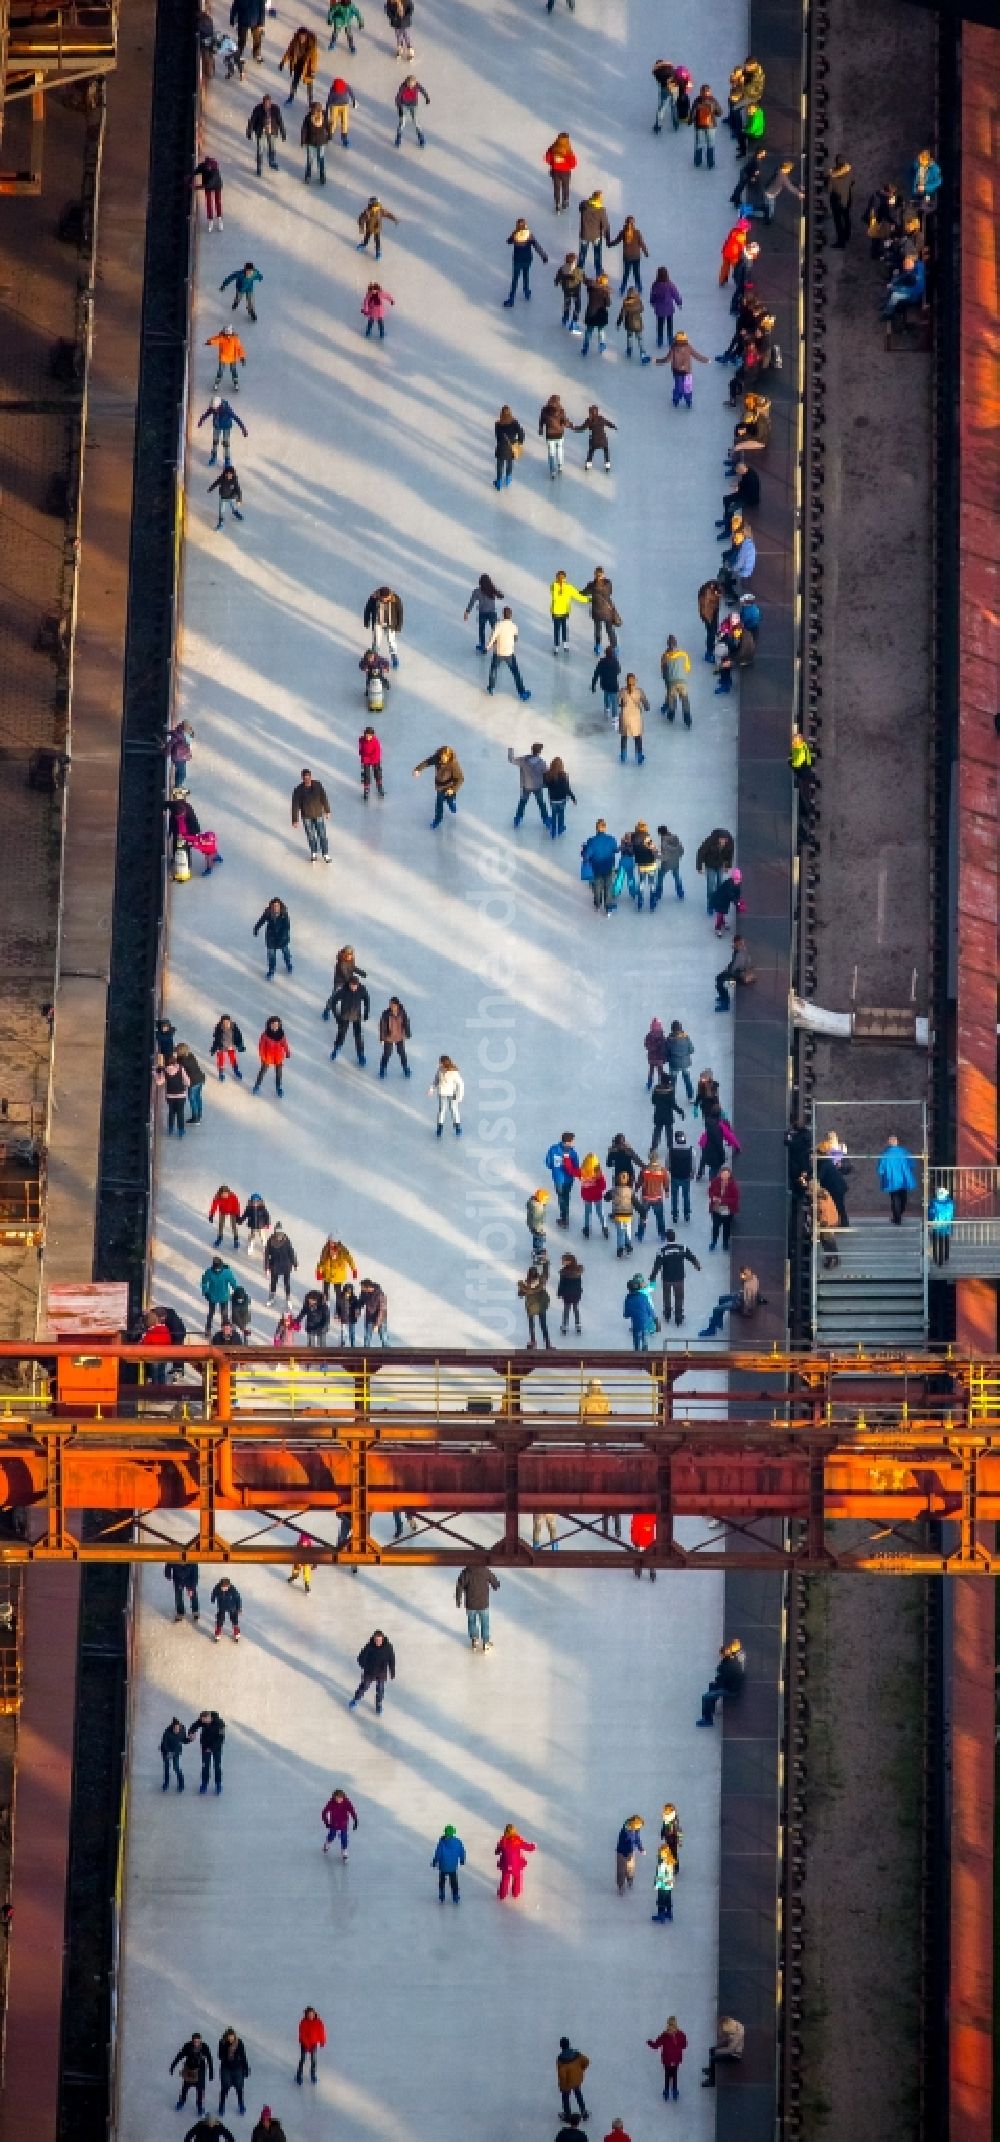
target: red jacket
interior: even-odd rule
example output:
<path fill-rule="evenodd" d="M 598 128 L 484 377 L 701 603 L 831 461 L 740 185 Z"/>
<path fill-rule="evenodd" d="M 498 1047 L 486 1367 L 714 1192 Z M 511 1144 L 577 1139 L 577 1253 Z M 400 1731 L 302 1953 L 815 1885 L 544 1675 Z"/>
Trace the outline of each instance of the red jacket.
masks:
<path fill-rule="evenodd" d="M 550 170 L 569 173 L 577 167 L 577 158 L 572 149 L 559 155 L 554 154 L 554 147 L 545 152 L 544 159 Z"/>
<path fill-rule="evenodd" d="M 686 2035 L 681 2029 L 674 2031 L 664 2031 L 654 2040 L 646 2041 L 651 2049 L 659 2050 L 664 2067 L 679 2067 L 687 2042 Z"/>
<path fill-rule="evenodd" d="M 722 262 L 734 268 L 741 258 L 747 242 L 749 228 L 738 224 L 731 229 L 723 242 L 721 250 Z"/>
<path fill-rule="evenodd" d="M 380 741 L 376 735 L 369 737 L 363 734 L 359 738 L 358 745 L 359 755 L 362 766 L 374 766 L 381 764 L 382 754 L 382 749 Z"/>
<path fill-rule="evenodd" d="M 710 1208 L 720 1203 L 730 1215 L 735 1216 L 740 1210 L 740 1197 L 739 1188 L 735 1178 L 731 1176 L 727 1184 L 723 1185 L 720 1175 L 716 1174 L 710 1178 L 708 1195 Z"/>
<path fill-rule="evenodd" d="M 290 1057 L 291 1052 L 287 1039 L 283 1036 L 279 1039 L 263 1030 L 259 1039 L 258 1052 L 261 1064 L 279 1066 Z"/>
<path fill-rule="evenodd" d="M 322 1811 L 322 1819 L 328 1827 L 335 1827 L 346 1830 L 350 1819 L 357 1828 L 358 1816 L 352 1803 L 346 1795 L 336 1801 L 332 1796 Z"/>
<path fill-rule="evenodd" d="M 212 1201 L 208 1216 L 210 1220 L 217 1216 L 224 1218 L 228 1217 L 239 1218 L 241 1209 L 241 1200 L 230 1190 L 225 1195 L 217 1194 Z"/>
<path fill-rule="evenodd" d="M 169 1328 L 162 1322 L 157 1322 L 145 1331 L 139 1343 L 155 1347 L 165 1347 L 173 1344 Z"/>
<path fill-rule="evenodd" d="M 527 1864 L 524 1854 L 535 1851 L 535 1845 L 515 1834 L 514 1836 L 502 1838 L 497 1843 L 495 1855 L 502 1869 L 507 1869 L 518 1872 L 523 1871 Z"/>
<path fill-rule="evenodd" d="M 582 1201 L 589 1204 L 599 1203 L 604 1197 L 607 1189 L 607 1183 L 603 1170 L 599 1170 L 594 1176 L 587 1178 L 580 1177 L 580 1192 Z"/>
<path fill-rule="evenodd" d="M 317 2015 L 313 2017 L 302 2016 L 298 2028 L 299 2045 L 308 2052 L 326 2045 L 326 2035 L 325 2026 L 321 2018 Z"/>

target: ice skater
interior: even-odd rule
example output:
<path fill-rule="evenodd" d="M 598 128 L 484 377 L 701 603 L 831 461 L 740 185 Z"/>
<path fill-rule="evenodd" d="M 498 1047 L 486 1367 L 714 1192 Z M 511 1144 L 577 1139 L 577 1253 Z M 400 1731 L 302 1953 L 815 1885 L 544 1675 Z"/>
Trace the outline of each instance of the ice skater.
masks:
<path fill-rule="evenodd" d="M 623 1894 L 626 1888 L 631 1890 L 634 1882 L 636 1855 L 644 1855 L 645 1850 L 641 1836 L 643 1817 L 632 1814 L 623 1824 L 618 1834 L 616 1846 L 616 1883 L 619 1894 Z"/>
<path fill-rule="evenodd" d="M 460 1112 L 465 1090 L 463 1077 L 454 1061 L 445 1054 L 439 1058 L 436 1072 L 428 1091 L 428 1096 L 436 1094 L 437 1100 L 436 1134 L 439 1139 L 443 1134 L 446 1112 L 449 1112 L 456 1137 L 462 1135 Z"/>
<path fill-rule="evenodd" d="M 370 338 L 375 327 L 377 327 L 380 341 L 385 339 L 386 308 L 394 306 L 395 300 L 379 282 L 373 281 L 368 284 L 361 308 L 362 314 L 366 320 L 365 339 Z"/>
<path fill-rule="evenodd" d="M 219 2117 L 225 2112 L 226 2100 L 230 2090 L 235 2092 L 239 2114 L 245 2116 L 244 2090 L 251 2071 L 244 2043 L 232 2026 L 228 2026 L 219 2039 L 218 2050 L 220 2094 Z"/>
<path fill-rule="evenodd" d="M 241 1201 L 228 1184 L 222 1182 L 216 1192 L 209 1209 L 209 1222 L 217 1221 L 217 1232 L 214 1243 L 216 1250 L 222 1246 L 227 1220 L 231 1227 L 234 1251 L 239 1251 L 238 1227 Z"/>
<path fill-rule="evenodd" d="M 194 2030 L 172 2061 L 169 2071 L 172 2075 L 180 2067 L 180 2094 L 175 2109 L 183 2109 L 189 2090 L 194 2089 L 196 2105 L 199 2115 L 203 2113 L 206 2080 L 214 2080 L 214 2067 L 210 2050 L 201 2033 Z"/>
<path fill-rule="evenodd" d="M 385 222 L 398 226 L 398 218 L 386 208 L 377 195 L 372 195 L 358 217 L 360 240 L 356 249 L 366 252 L 370 243 L 374 243 L 374 255 L 376 262 L 380 261 L 382 252 L 382 230 Z"/>
<path fill-rule="evenodd" d="M 580 2050 L 574 2047 L 568 2037 L 564 2036 L 560 2038 L 557 2058 L 557 2083 L 561 2097 L 563 2119 L 571 2118 L 571 2097 L 575 2098 L 580 2118 L 585 2121 L 589 2116 L 582 2092 L 583 2077 L 590 2065 L 589 2058 Z"/>
<path fill-rule="evenodd" d="M 426 90 L 413 74 L 407 74 L 400 85 L 395 97 L 396 122 L 395 147 L 400 148 L 405 124 L 409 121 L 413 126 L 419 148 L 423 149 L 426 144 L 426 138 L 419 125 L 417 117 L 419 98 L 423 98 L 425 105 L 429 105 L 430 99 Z"/>
<path fill-rule="evenodd" d="M 453 748 L 449 746 L 442 746 L 433 751 L 430 755 L 413 768 L 414 778 L 429 767 L 434 767 L 435 813 L 430 825 L 433 831 L 441 825 L 446 805 L 451 815 L 457 815 L 457 794 L 464 781 L 464 774 Z"/>
<path fill-rule="evenodd" d="M 269 1286 L 269 1306 L 274 1303 L 279 1284 L 283 1284 L 287 1305 L 290 1300 L 291 1280 L 292 1272 L 298 1268 L 297 1254 L 290 1238 L 278 1219 L 265 1243 L 263 1254 L 263 1265 Z"/>
<path fill-rule="evenodd" d="M 231 1624 L 233 1642 L 238 1642 L 240 1634 L 239 1622 L 242 1609 L 241 1595 L 228 1577 L 224 1575 L 212 1590 L 210 1597 L 216 1611 L 214 1639 L 217 1643 L 220 1639 L 227 1618 Z"/>
<path fill-rule="evenodd" d="M 371 648 L 377 653 L 381 651 L 380 643 L 384 641 L 392 669 L 398 668 L 397 636 L 402 632 L 404 621 L 404 610 L 401 596 L 386 583 L 372 591 L 367 600 L 363 614 L 363 624 L 371 633 Z"/>
<path fill-rule="evenodd" d="M 544 265 L 548 265 L 548 256 L 532 232 L 526 219 L 520 216 L 507 240 L 508 246 L 512 248 L 512 273 L 509 293 L 504 302 L 505 309 L 514 306 L 519 281 L 522 288 L 525 301 L 531 301 L 530 269 L 533 252 L 537 254 Z"/>
<path fill-rule="evenodd" d="M 243 265 L 230 273 L 220 285 L 220 293 L 234 285 L 233 312 L 243 303 L 250 321 L 256 324 L 257 320 L 254 298 L 256 285 L 264 280 L 262 273 L 251 260 L 247 260 Z"/>
<path fill-rule="evenodd" d="M 508 748 L 508 762 L 518 768 L 520 780 L 520 792 L 513 823 L 516 830 L 521 825 L 528 802 L 534 799 L 546 830 L 551 830 L 550 821 L 545 799 L 545 786 L 548 770 L 540 742 L 532 744 L 528 753 L 517 755 L 513 747 Z"/>
<path fill-rule="evenodd" d="M 209 496 L 213 492 L 218 492 L 218 512 L 216 529 L 221 530 L 224 525 L 224 509 L 228 503 L 232 518 L 240 522 L 244 521 L 244 515 L 240 508 L 243 494 L 236 470 L 231 462 L 227 462 L 219 474 L 208 487 Z"/>
<path fill-rule="evenodd" d="M 210 1770 L 214 1775 L 216 1794 L 222 1794 L 222 1755 L 226 1731 L 225 1722 L 216 1710 L 203 1710 L 188 1730 L 188 1743 L 199 1737 L 201 1748 L 201 1780 L 199 1788 L 200 1795 L 208 1792 Z"/>
<path fill-rule="evenodd" d="M 358 739 L 358 749 L 361 772 L 363 801 L 367 804 L 369 800 L 373 778 L 379 800 L 384 800 L 384 791 L 382 765 L 382 744 L 373 726 L 368 724 Z"/>
<path fill-rule="evenodd" d="M 212 337 L 206 338 L 205 347 L 215 347 L 217 354 L 217 369 L 213 385 L 216 391 L 221 385 L 225 369 L 229 369 L 232 388 L 235 393 L 239 388 L 239 368 L 246 368 L 246 354 L 241 340 L 235 329 L 223 327 Z"/>
<path fill-rule="evenodd" d="M 362 1670 L 362 1678 L 348 1706 L 352 1710 L 373 1684 L 375 1689 L 375 1711 L 380 1716 L 383 1707 L 386 1681 L 395 1681 L 396 1665 L 394 1649 L 381 1629 L 376 1629 L 357 1656 L 357 1662 Z"/>
<path fill-rule="evenodd" d="M 454 1825 L 448 1824 L 444 1828 L 436 1846 L 431 1865 L 438 1873 L 438 1901 L 444 1904 L 446 1881 L 449 1885 L 453 1903 L 457 1905 L 460 1901 L 458 1869 L 466 1863 L 466 1851 Z"/>
<path fill-rule="evenodd" d="M 186 1787 L 180 1759 L 188 1738 L 181 1721 L 175 1717 L 164 1731 L 159 1745 L 163 1766 L 162 1791 L 168 1792 L 170 1784 L 170 1775 L 173 1770 L 178 1792 L 183 1792 Z"/>
<path fill-rule="evenodd" d="M 675 408 L 682 403 L 689 411 L 693 405 L 693 384 L 692 361 L 708 363 L 709 358 L 694 348 L 684 330 L 678 330 L 666 356 L 655 360 L 658 366 L 667 365 L 671 368 L 673 380 L 672 403 Z"/>
<path fill-rule="evenodd" d="M 656 1909 L 652 1917 L 655 1923 L 673 1919 L 673 1904 L 672 1900 L 675 1874 L 675 1862 L 668 1846 L 662 1844 L 658 1851 L 654 1875 L 654 1889 Z"/>
<path fill-rule="evenodd" d="M 603 453 L 605 474 L 610 474 L 611 470 L 609 431 L 618 430 L 616 424 L 601 411 L 598 404 L 593 403 L 588 406 L 587 414 L 582 424 L 571 427 L 574 431 L 587 434 L 587 445 L 585 463 L 585 474 L 591 471 L 595 454 Z"/>
<path fill-rule="evenodd" d="M 246 1226 L 248 1231 L 247 1252 L 252 1255 L 256 1250 L 262 1250 L 264 1237 L 271 1227 L 271 1216 L 265 1201 L 258 1192 L 254 1191 L 249 1198 L 242 1214 L 240 1224 Z"/>
<path fill-rule="evenodd" d="M 518 628 L 513 619 L 512 609 L 509 605 L 504 607 L 502 617 L 493 628 L 487 640 L 487 650 L 490 655 L 490 666 L 486 690 L 490 696 L 494 693 L 499 665 L 502 661 L 510 671 L 519 698 L 523 703 L 531 699 L 531 693 L 524 683 L 517 660 L 515 650 L 518 637 Z"/>
<path fill-rule="evenodd" d="M 247 428 L 228 400 L 218 395 L 213 395 L 209 405 L 198 419 L 198 429 L 211 418 L 212 424 L 212 441 L 208 465 L 216 466 L 218 458 L 218 451 L 221 444 L 224 466 L 231 465 L 231 437 L 234 423 L 244 437 L 248 437 Z"/>
<path fill-rule="evenodd" d="M 220 166 L 214 157 L 205 155 L 195 168 L 193 178 L 203 192 L 206 212 L 207 229 L 210 233 L 217 223 L 219 231 L 223 230 L 223 180 Z"/>
<path fill-rule="evenodd" d="M 323 1849 L 326 1854 L 335 1843 L 339 1844 L 341 1860 L 346 1863 L 348 1857 L 348 1839 L 349 1827 L 352 1823 L 355 1833 L 359 1827 L 356 1809 L 342 1787 L 336 1787 L 323 1809 L 321 1818 L 326 1826 L 327 1834 Z"/>
<path fill-rule="evenodd" d="M 348 1032 L 352 1033 L 358 1066 L 364 1068 L 367 1062 L 364 1043 L 364 1026 L 370 1018 L 370 996 L 358 974 L 354 974 L 333 993 L 330 1007 L 336 1022 L 336 1032 L 334 1046 L 330 1053 L 330 1062 L 335 1061 L 343 1048 Z"/>
<path fill-rule="evenodd" d="M 499 1901 L 505 1901 L 510 1895 L 516 1901 L 521 1895 L 523 1874 L 527 1863 L 524 1855 L 535 1851 L 535 1844 L 521 1837 L 513 1823 L 507 1823 L 494 1851 L 500 1874 L 500 1881 L 497 1893 Z"/>
<path fill-rule="evenodd" d="M 241 1082 L 243 1077 L 237 1061 L 238 1054 L 245 1053 L 245 1042 L 241 1029 L 229 1013 L 222 1013 L 216 1023 L 211 1040 L 211 1053 L 215 1057 L 219 1081 L 225 1082 L 225 1066 L 227 1062 L 236 1081 Z"/>
<path fill-rule="evenodd" d="M 283 116 L 279 107 L 266 92 L 251 113 L 246 125 L 246 139 L 255 143 L 256 165 L 256 176 L 262 176 L 265 143 L 269 169 L 276 172 L 278 164 L 275 143 L 279 138 L 283 143 L 287 138 Z"/>
<path fill-rule="evenodd" d="M 456 1606 L 465 1609 L 467 1616 L 467 1626 L 471 1649 L 476 1650 L 481 1641 L 483 1653 L 493 1649 L 490 1634 L 490 1593 L 499 1589 L 499 1581 L 486 1563 L 476 1563 L 464 1567 L 459 1574 L 456 1585 Z"/>
<path fill-rule="evenodd" d="M 674 1858 L 675 1868 L 679 1873 L 679 1859 L 683 1833 L 675 1804 L 669 1801 L 663 1804 L 661 1819 L 660 1834 L 660 1843 L 668 1846 Z"/>
<path fill-rule="evenodd" d="M 267 1020 L 258 1041 L 259 1068 L 252 1090 L 254 1095 L 260 1091 L 269 1069 L 274 1071 L 276 1098 L 283 1098 L 282 1072 L 285 1064 L 289 1059 L 291 1053 L 281 1018 L 273 1014 Z"/>
<path fill-rule="evenodd" d="M 185 1601 L 190 1601 L 192 1620 L 199 1620 L 199 1565 L 192 1562 L 173 1562 L 165 1565 L 165 1577 L 173 1583 L 176 1622 L 185 1620 Z"/>
<path fill-rule="evenodd" d="M 671 2098 L 676 2102 L 679 2096 L 678 2081 L 679 2068 L 688 2042 L 685 2033 L 680 2029 L 676 2016 L 670 2015 L 663 2030 L 655 2039 L 647 2041 L 648 2048 L 660 2052 L 663 2074 L 663 2096 L 666 2101 Z"/>
<path fill-rule="evenodd" d="M 301 2086 L 303 2082 L 305 2063 L 308 2056 L 310 2068 L 310 2080 L 315 2085 L 317 2081 L 317 2051 L 326 2046 L 326 2033 L 323 2021 L 315 2007 L 307 2005 L 300 2020 L 298 2028 L 299 2060 L 295 2078 L 297 2084 Z"/>

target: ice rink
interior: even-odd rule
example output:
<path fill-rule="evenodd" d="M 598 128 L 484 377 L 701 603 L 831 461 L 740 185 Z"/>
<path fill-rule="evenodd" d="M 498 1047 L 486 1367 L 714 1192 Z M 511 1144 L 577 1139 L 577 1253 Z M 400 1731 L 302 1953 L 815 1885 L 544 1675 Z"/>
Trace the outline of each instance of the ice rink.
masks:
<path fill-rule="evenodd" d="M 208 92 L 202 139 L 225 173 L 225 232 L 198 231 L 191 425 L 210 400 L 215 361 L 204 340 L 231 318 L 217 285 L 248 257 L 264 271 L 237 404 L 250 436 L 233 442 L 247 519 L 216 533 L 206 424 L 189 442 L 178 712 L 195 725 L 191 799 L 226 859 L 210 878 L 171 888 L 165 1010 L 209 1071 L 204 1123 L 158 1151 L 154 1295 L 200 1326 L 199 1276 L 212 1250 L 206 1211 L 219 1182 L 262 1194 L 295 1242 L 304 1286 L 328 1230 L 386 1287 L 393 1341 L 432 1346 L 520 1341 L 525 1196 L 545 1178 L 544 1150 L 566 1128 L 602 1158 L 616 1129 L 645 1152 L 651 1126 L 642 1041 L 651 1016 L 681 1019 L 730 1102 L 731 1027 L 712 1010 L 718 953 L 693 855 L 713 825 L 737 826 L 734 699 L 715 698 L 695 597 L 718 560 L 714 529 L 732 420 L 719 367 L 696 365 L 694 412 L 670 409 L 670 372 L 626 363 L 617 318 L 621 249 L 606 255 L 615 296 L 605 359 L 562 332 L 554 269 L 577 241 L 577 201 L 602 184 L 614 232 L 631 209 L 645 234 L 644 294 L 660 261 L 683 292 L 683 325 L 709 359 L 729 341 L 729 306 L 716 274 L 736 165 L 724 133 L 715 174 L 693 170 L 691 134 L 652 136 L 654 59 L 680 60 L 720 95 L 746 46 L 743 7 L 656 6 L 416 4 L 414 71 L 430 93 L 426 149 L 392 147 L 398 65 L 382 9 L 372 7 L 355 58 L 326 54 L 321 10 L 302 8 L 325 47 L 319 94 L 342 71 L 359 97 L 348 151 L 330 145 L 327 188 L 302 186 L 301 89 L 275 173 L 256 180 L 244 126 L 257 94 L 288 92 L 277 63 L 300 14 L 269 18 L 263 65 Z M 276 1570 L 247 1573 L 240 1651 L 172 1622 L 172 1593 L 158 1570 L 143 1575 L 126 1906 L 122 2142 L 185 2131 L 165 2069 L 191 2028 L 238 2028 L 253 2064 L 247 2111 L 270 2101 L 290 2137 L 455 2141 L 556 2133 L 555 2045 L 565 2031 L 590 2054 L 591 2134 L 621 2115 L 634 2142 L 676 2117 L 693 2137 L 710 2135 L 715 2101 L 697 2086 L 716 1993 L 719 1736 L 693 1732 L 698 1699 L 723 1633 L 719 1578 L 509 1574 L 496 1600 L 493 1655 L 471 1656 L 449 1573 L 320 1574 L 307 1601 Z M 547 584 L 560 566 L 579 587 L 600 562 L 613 578 L 623 660 L 651 698 L 644 767 L 624 766 L 596 694 L 588 614 L 573 609 L 570 656 L 553 658 Z M 602 814 L 614 832 L 666 821 L 684 840 L 687 900 L 599 919 L 579 878 L 579 846 Z M 404 598 L 401 664 L 381 719 L 387 800 L 363 806 L 358 768 L 364 600 L 384 580 Z M 204 1703 L 224 1712 L 229 1728 L 225 1795 L 161 1797 L 157 1740 L 175 1707 L 188 1722 Z M 686 1833 L 673 1927 L 652 1927 L 652 1850 L 632 1896 L 616 1896 L 612 1852 L 621 1820 L 640 1811 L 653 1849 L 664 1798 L 677 1800 Z M 485 569 L 513 603 L 531 705 L 519 705 L 505 671 L 489 704 L 465 601 Z M 600 1240 L 581 1246 L 577 1198 L 568 1238 L 550 1226 L 550 1251 L 584 1256 L 583 1344 L 621 1347 L 625 1270 Z M 333 1031 L 319 1020 L 339 945 L 353 943 L 373 998 L 367 1069 L 327 1060 Z M 583 473 L 584 440 L 568 439 L 565 477 L 550 484 L 537 413 L 557 389 L 577 422 L 594 398 L 615 422 L 612 475 Z M 532 811 L 514 833 L 518 780 L 506 751 L 563 755 L 578 802 L 557 845 Z M 357 214 L 374 191 L 393 212 L 379 274 L 395 300 L 384 345 L 364 340 L 360 304 L 374 264 L 355 251 Z M 358 1647 L 380 1622 L 397 1645 L 401 1675 L 382 1720 L 346 1710 Z M 289 797 L 306 765 L 330 794 L 332 867 L 311 866 Z M 509 1818 L 538 1842 L 520 1907 L 493 1898 L 493 1843 Z M 660 721 L 659 655 L 671 630 L 692 657 L 692 732 Z M 377 1080 L 376 1018 L 394 991 L 410 1012 L 414 1078 Z M 727 1279 L 722 1257 L 710 1257 L 704 1183 L 684 1236 L 705 1266 L 688 1287 L 689 1337 Z M 284 1101 L 250 1094 L 257 1034 L 274 1009 L 292 1044 Z M 439 1910 L 429 1858 L 446 1821 L 455 1821 L 471 1854 L 462 1907 Z M 273 893 L 291 908 L 294 973 L 268 984 L 253 923 Z M 339 1779 L 363 1821 L 348 1868 L 323 1860 L 319 1808 Z M 410 769 L 446 741 L 466 771 L 457 818 L 431 834 L 432 777 Z M 463 1139 L 436 1140 L 428 1084 L 443 1050 L 466 1078 Z M 644 2048 L 674 2010 L 690 2038 L 679 2113 L 661 2103 L 659 2059 Z M 295 2022 L 308 2000 L 324 2014 L 331 2042 L 316 2090 L 293 2086 Z M 550 258 L 532 268 L 532 302 L 505 312 L 512 224 L 522 210 Z M 493 491 L 493 420 L 506 399 L 528 434 L 511 489 Z M 246 1082 L 217 1085 L 207 1046 L 221 1010 L 244 1028 Z M 580 159 L 569 214 L 555 218 L 543 153 L 564 126 Z M 259 1340 L 272 1334 L 259 1267 L 239 1254 Z"/>

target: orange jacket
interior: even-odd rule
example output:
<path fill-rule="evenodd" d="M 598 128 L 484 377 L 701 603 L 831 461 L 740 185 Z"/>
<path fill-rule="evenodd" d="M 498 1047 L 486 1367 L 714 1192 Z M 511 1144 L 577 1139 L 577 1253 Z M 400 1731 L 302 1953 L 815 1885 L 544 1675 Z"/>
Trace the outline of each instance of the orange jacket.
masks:
<path fill-rule="evenodd" d="M 211 338 L 206 338 L 206 346 L 218 348 L 219 363 L 223 365 L 231 365 L 237 362 L 245 364 L 246 358 L 245 351 L 238 335 L 231 330 L 223 329 Z"/>

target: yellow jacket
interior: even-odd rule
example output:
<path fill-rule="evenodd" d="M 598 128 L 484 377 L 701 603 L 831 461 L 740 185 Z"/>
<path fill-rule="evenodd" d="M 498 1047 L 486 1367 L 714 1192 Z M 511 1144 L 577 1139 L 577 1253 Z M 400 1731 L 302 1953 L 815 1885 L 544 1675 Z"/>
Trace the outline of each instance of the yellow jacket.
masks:
<path fill-rule="evenodd" d="M 581 1421 L 606 1419 L 611 1414 L 611 1404 L 605 1392 L 598 1386 L 595 1390 L 586 1390 L 581 1399 L 579 1411 Z"/>
<path fill-rule="evenodd" d="M 550 585 L 550 598 L 551 616 L 556 617 L 568 616 L 573 601 L 586 604 L 589 599 L 567 580 L 561 582 L 554 580 Z"/>
<path fill-rule="evenodd" d="M 341 1285 L 346 1281 L 349 1275 L 356 1280 L 359 1270 L 347 1250 L 334 1252 L 331 1245 L 327 1242 L 321 1252 L 316 1268 L 316 1278 L 328 1284 Z"/>

